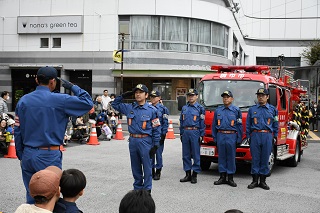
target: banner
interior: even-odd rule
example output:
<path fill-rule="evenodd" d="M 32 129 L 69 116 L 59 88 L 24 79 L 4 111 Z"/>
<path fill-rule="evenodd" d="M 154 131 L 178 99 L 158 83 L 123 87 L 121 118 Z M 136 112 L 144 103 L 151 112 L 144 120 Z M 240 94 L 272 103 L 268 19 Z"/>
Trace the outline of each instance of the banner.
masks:
<path fill-rule="evenodd" d="M 121 63 L 122 59 L 122 54 L 121 50 L 114 50 L 113 53 L 113 61 L 116 63 Z"/>

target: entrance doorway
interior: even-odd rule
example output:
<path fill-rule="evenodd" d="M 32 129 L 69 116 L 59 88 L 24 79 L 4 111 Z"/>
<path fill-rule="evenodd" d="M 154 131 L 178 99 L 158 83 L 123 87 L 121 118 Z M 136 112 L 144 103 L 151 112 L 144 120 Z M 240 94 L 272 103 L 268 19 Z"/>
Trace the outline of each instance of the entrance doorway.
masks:
<path fill-rule="evenodd" d="M 69 71 L 70 78 L 70 82 L 71 82 L 77 85 L 81 88 L 85 90 L 92 96 L 92 70 L 77 70 L 73 71 Z"/>
<path fill-rule="evenodd" d="M 22 96 L 31 92 L 35 90 L 37 86 L 35 79 L 38 69 L 39 68 L 32 68 L 28 69 L 12 69 L 11 73 L 12 79 L 12 109 L 14 112 L 16 105 Z M 58 83 L 55 90 L 59 90 L 60 83 L 59 85 Z M 58 76 L 60 76 L 60 70 L 58 70 Z"/>

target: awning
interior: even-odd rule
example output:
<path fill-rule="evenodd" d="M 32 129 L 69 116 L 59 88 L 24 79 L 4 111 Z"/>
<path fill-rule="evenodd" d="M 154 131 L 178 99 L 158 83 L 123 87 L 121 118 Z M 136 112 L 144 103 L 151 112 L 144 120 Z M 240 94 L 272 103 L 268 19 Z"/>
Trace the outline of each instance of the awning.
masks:
<path fill-rule="evenodd" d="M 42 65 L 40 64 L 9 64 L 9 68 L 12 69 L 38 69 L 42 67 L 47 66 L 53 67 L 59 69 L 60 69 L 64 66 L 63 65 L 47 64 Z"/>
<path fill-rule="evenodd" d="M 205 75 L 214 72 L 210 70 L 123 70 L 123 77 L 163 77 L 168 78 L 172 77 L 177 78 L 201 78 Z M 117 77 L 121 77 L 121 70 L 112 70 L 112 76 Z"/>

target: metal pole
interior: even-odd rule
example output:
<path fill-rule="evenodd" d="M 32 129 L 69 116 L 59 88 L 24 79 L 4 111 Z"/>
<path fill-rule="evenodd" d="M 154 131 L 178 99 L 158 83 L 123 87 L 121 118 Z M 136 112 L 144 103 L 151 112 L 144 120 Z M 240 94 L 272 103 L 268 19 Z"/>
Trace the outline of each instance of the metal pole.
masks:
<path fill-rule="evenodd" d="M 121 35 L 121 73 L 120 77 L 121 77 L 120 94 L 124 93 L 123 92 L 123 71 L 124 55 L 124 47 L 125 35 L 131 35 L 129 34 L 124 33 L 120 33 L 117 35 Z"/>
<path fill-rule="evenodd" d="M 318 104 L 318 87 L 319 83 L 318 85 L 319 78 L 318 74 L 319 76 L 319 71 L 318 73 L 319 69 L 318 67 L 317 69 L 317 73 L 316 82 L 316 86 L 315 84 L 316 88 L 316 104 Z"/>
<path fill-rule="evenodd" d="M 120 94 L 124 93 L 123 92 L 123 65 L 124 51 L 123 53 L 124 45 L 124 33 L 120 33 L 119 35 L 121 35 L 121 73 L 120 77 L 121 77 Z"/>

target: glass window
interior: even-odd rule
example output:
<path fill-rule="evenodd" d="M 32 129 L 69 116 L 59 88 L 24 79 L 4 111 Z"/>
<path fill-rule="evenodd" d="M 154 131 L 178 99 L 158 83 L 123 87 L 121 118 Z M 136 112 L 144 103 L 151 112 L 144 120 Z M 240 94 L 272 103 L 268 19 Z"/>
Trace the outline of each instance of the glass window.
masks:
<path fill-rule="evenodd" d="M 119 33 L 123 33 L 128 34 L 123 38 L 125 38 L 124 43 L 124 49 L 129 49 L 129 41 L 130 41 L 129 37 L 130 39 L 129 30 L 130 19 L 128 20 L 123 18 L 119 20 Z M 121 39 L 121 35 L 119 35 L 119 38 L 118 49 L 121 49 L 122 45 Z"/>
<path fill-rule="evenodd" d="M 150 49 L 157 50 L 164 50 L 184 52 L 196 52 L 208 54 L 215 54 L 227 57 L 228 55 L 228 45 L 229 35 L 228 33 L 229 29 L 223 25 L 204 20 L 179 17 L 142 16 L 119 16 L 119 33 L 130 33 L 130 36 L 126 36 L 124 49 L 133 49 L 146 50 Z M 122 46 L 119 40 L 119 48 Z"/>
<path fill-rule="evenodd" d="M 43 48 L 48 48 L 49 46 L 49 38 L 40 38 L 40 47 Z"/>
<path fill-rule="evenodd" d="M 212 49 L 212 53 L 215 54 L 225 56 L 227 57 L 228 51 L 227 53 L 228 41 L 228 29 L 224 26 L 216 23 L 212 23 L 212 45 L 214 46 Z"/>
<path fill-rule="evenodd" d="M 153 43 L 147 42 L 144 41 L 155 41 L 157 40 L 159 42 L 160 38 L 160 24 L 159 17 L 153 16 L 132 16 L 131 19 L 131 34 L 132 44 L 131 48 L 134 49 L 159 49 L 159 43 Z"/>
<path fill-rule="evenodd" d="M 259 65 L 279 66 L 280 66 L 280 62 L 278 58 L 279 57 L 256 57 L 256 64 Z M 299 57 L 285 57 L 284 61 L 282 65 L 285 66 L 301 66 L 301 58 Z"/>
<path fill-rule="evenodd" d="M 53 48 L 61 48 L 61 38 L 53 38 Z"/>
<path fill-rule="evenodd" d="M 187 51 L 188 45 L 187 47 L 188 37 L 188 28 L 189 22 L 187 18 L 173 17 L 163 17 L 162 22 L 162 49 L 167 50 Z M 183 42 L 186 44 L 179 44 L 179 42 Z"/>
<path fill-rule="evenodd" d="M 171 80 L 167 79 L 168 80 L 155 80 L 152 84 L 153 91 L 154 90 L 156 90 L 160 92 L 161 94 L 161 98 L 164 100 L 171 100 L 172 90 L 172 84 Z"/>
<path fill-rule="evenodd" d="M 209 21 L 200 20 L 196 19 L 191 19 L 190 28 L 190 41 L 191 43 L 204 44 L 208 44 L 210 45 L 211 41 L 211 25 Z M 193 52 L 199 52 L 206 53 L 210 53 L 210 46 L 209 47 L 204 46 L 200 45 L 191 45 L 190 47 L 190 51 Z"/>
<path fill-rule="evenodd" d="M 248 108 L 256 103 L 256 92 L 257 88 L 263 87 L 263 83 L 256 81 L 243 81 L 221 80 L 211 80 L 209 81 L 204 81 L 200 83 L 201 85 L 200 103 L 201 103 L 206 107 L 212 108 L 216 108 L 221 105 L 223 105 L 221 94 L 226 90 L 230 90 L 233 94 L 234 98 L 233 105 L 240 107 L 241 110 L 248 110 Z"/>

